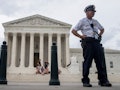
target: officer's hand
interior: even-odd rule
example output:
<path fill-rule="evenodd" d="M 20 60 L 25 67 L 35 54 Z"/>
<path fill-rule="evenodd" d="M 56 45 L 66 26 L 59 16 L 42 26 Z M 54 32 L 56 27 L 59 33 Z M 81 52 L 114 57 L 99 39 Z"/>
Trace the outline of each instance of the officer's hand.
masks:
<path fill-rule="evenodd" d="M 80 37 L 81 39 L 85 39 L 86 37 L 86 35 L 81 35 Z"/>

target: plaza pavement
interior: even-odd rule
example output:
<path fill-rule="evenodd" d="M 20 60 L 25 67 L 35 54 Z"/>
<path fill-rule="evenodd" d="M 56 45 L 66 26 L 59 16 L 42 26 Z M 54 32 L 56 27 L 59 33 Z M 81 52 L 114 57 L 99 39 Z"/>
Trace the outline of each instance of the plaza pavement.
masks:
<path fill-rule="evenodd" d="M 50 79 L 48 78 L 44 81 L 46 82 L 40 82 L 39 80 L 33 81 L 28 80 L 28 82 L 26 79 L 23 81 L 8 80 L 8 84 L 6 85 L 0 85 L 0 90 L 120 90 L 120 78 L 118 74 L 117 75 L 113 74 L 111 74 L 107 76 L 109 76 L 109 79 L 113 86 L 111 87 L 102 87 L 97 84 L 98 83 L 97 76 L 95 75 L 90 75 L 91 81 L 91 85 L 92 83 L 93 87 L 83 87 L 81 81 L 80 77 L 79 76 L 79 80 L 78 77 L 77 78 L 78 80 L 70 78 L 69 77 L 67 78 L 71 79 L 72 82 L 69 81 L 65 82 L 63 81 L 60 76 L 60 86 L 49 86 L 49 81 Z M 36 75 L 39 77 L 35 79 L 41 79 L 39 78 L 40 76 L 41 75 Z M 68 80 L 68 79 L 63 78 L 66 80 Z M 45 77 L 47 76 L 42 76 Z M 44 77 L 43 79 L 45 79 Z"/>
<path fill-rule="evenodd" d="M 84 87 L 83 88 L 82 83 L 61 83 L 61 85 L 59 86 L 49 86 L 49 83 L 25 83 L 21 82 L 23 83 L 18 82 L 20 83 L 12 82 L 8 82 L 8 84 L 6 85 L 0 85 L 0 90 L 120 90 L 120 83 L 111 83 L 114 85 L 111 87 L 102 87 L 97 85 L 97 83 L 92 83 L 93 87 Z"/>

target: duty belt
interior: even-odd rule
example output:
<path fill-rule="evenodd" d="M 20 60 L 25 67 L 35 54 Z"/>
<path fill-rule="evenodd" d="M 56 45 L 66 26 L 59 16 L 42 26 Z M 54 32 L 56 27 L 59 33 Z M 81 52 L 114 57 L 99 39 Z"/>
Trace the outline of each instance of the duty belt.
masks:
<path fill-rule="evenodd" d="M 84 39 L 82 39 L 82 41 L 89 42 L 98 42 L 100 41 L 96 39 L 91 37 L 87 37 Z"/>

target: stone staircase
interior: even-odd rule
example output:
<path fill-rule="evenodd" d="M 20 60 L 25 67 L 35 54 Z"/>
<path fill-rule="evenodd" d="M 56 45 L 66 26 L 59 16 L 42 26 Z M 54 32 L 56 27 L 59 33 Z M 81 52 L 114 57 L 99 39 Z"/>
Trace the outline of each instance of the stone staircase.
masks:
<path fill-rule="evenodd" d="M 9 81 L 22 82 L 37 82 L 44 83 L 49 82 L 50 78 L 50 74 L 46 75 L 36 74 L 38 75 L 34 74 L 29 75 L 31 74 L 10 74 L 8 75 L 7 76 L 7 80 Z M 67 74 L 60 74 L 59 76 L 59 80 L 62 82 L 80 82 L 81 80 L 81 76 L 79 75 L 69 74 L 71 75 Z"/>
<path fill-rule="evenodd" d="M 50 79 L 50 74 L 46 75 L 36 74 L 38 75 L 34 74 L 8 74 L 7 76 L 7 80 L 13 82 L 30 82 L 28 83 L 32 82 L 36 83 L 34 82 L 39 83 L 48 83 Z M 80 83 L 81 81 L 82 76 L 81 75 L 83 74 L 60 74 L 59 77 L 60 82 L 61 82 L 68 83 L 66 82 L 72 83 L 70 82 L 76 83 Z M 120 83 L 120 74 L 108 74 L 108 77 L 111 82 Z M 97 77 L 97 75 L 95 74 L 91 74 L 89 75 L 91 82 L 98 82 Z"/>
<path fill-rule="evenodd" d="M 16 74 L 12 74 L 8 73 L 7 76 L 7 80 L 13 82 L 27 82 L 31 83 L 29 82 L 38 83 L 48 83 L 50 79 L 50 74 L 40 75 L 42 74 L 34 74 L 36 73 L 32 74 L 21 74 L 23 73 Z M 82 74 L 83 73 L 71 73 L 68 69 L 64 68 L 60 68 L 61 72 L 62 71 L 60 75 L 59 73 L 59 78 L 60 82 L 67 83 L 65 82 L 69 83 L 73 82 L 76 83 L 80 83 L 81 82 Z M 117 74 L 108 74 L 108 77 L 111 82 L 115 82 L 119 83 L 120 81 L 120 74 L 119 73 Z M 97 78 L 97 74 L 91 74 L 89 75 L 91 82 L 98 82 Z"/>

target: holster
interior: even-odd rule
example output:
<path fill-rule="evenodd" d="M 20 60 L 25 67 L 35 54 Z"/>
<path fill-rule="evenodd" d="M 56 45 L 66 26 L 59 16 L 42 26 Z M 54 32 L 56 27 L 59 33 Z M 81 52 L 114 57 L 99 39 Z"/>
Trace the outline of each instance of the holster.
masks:
<path fill-rule="evenodd" d="M 101 43 L 102 38 L 100 35 L 98 38 L 99 43 L 100 41 Z"/>
<path fill-rule="evenodd" d="M 81 42 L 81 46 L 83 49 L 86 44 L 86 41 L 83 39 L 79 41 Z"/>

